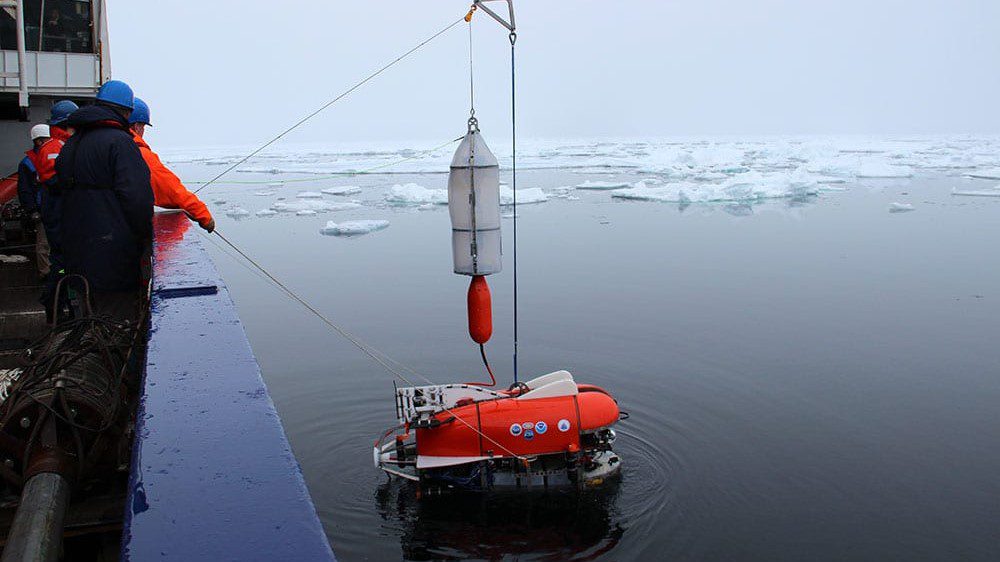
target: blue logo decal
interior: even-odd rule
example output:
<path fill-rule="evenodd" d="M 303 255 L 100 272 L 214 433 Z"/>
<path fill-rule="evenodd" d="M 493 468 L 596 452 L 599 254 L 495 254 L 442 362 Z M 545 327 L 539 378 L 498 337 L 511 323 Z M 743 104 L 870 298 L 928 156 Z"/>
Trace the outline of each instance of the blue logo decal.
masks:
<path fill-rule="evenodd" d="M 546 433 L 547 429 L 547 424 L 543 421 L 539 421 L 535 423 L 535 427 L 534 428 L 536 432 L 540 435 Z"/>
<path fill-rule="evenodd" d="M 525 430 L 524 433 L 524 438 L 529 441 L 533 439 L 534 437 L 534 431 L 532 430 Z"/>
<path fill-rule="evenodd" d="M 568 419 L 560 419 L 557 424 L 557 427 L 560 432 L 565 432 L 569 431 L 570 427 L 570 423 Z"/>
<path fill-rule="evenodd" d="M 520 425 L 515 423 L 510 426 L 509 430 L 511 434 L 511 435 L 516 437 L 520 435 L 522 431 L 522 429 Z"/>

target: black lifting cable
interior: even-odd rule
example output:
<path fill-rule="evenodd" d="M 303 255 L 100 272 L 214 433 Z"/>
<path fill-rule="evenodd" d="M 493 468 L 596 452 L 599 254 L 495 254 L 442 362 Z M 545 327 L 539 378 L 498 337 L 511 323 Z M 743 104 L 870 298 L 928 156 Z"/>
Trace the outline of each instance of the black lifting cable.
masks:
<path fill-rule="evenodd" d="M 512 30 L 509 35 L 511 46 L 511 119 L 512 141 L 512 181 L 513 203 L 513 253 L 512 257 L 513 265 L 513 382 L 518 384 L 518 282 L 517 259 L 517 173 L 516 158 L 516 114 L 515 45 L 517 37 L 516 32 Z"/>
<path fill-rule="evenodd" d="M 443 28 L 393 60 L 369 75 L 316 110 L 306 116 L 229 167 L 194 191 L 195 195 L 218 180 L 291 132 L 326 109 L 384 72 L 463 21 L 464 16 Z"/>

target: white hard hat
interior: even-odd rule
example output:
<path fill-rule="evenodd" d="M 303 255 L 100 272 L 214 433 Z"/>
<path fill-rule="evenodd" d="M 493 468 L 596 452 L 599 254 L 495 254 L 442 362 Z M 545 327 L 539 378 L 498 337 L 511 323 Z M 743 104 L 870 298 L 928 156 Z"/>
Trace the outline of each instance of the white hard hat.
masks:
<path fill-rule="evenodd" d="M 31 140 L 33 141 L 39 138 L 46 137 L 50 137 L 50 130 L 48 125 L 44 124 L 37 124 L 31 128 L 30 133 Z"/>

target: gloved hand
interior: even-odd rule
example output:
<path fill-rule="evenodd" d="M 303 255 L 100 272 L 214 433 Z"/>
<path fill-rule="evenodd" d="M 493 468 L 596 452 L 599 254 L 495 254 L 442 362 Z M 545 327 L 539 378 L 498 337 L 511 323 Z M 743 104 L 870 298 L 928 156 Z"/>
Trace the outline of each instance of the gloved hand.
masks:
<path fill-rule="evenodd" d="M 201 227 L 209 233 L 213 232 L 215 228 L 215 223 L 214 218 L 210 218 L 208 222 L 204 224 L 200 224 Z"/>

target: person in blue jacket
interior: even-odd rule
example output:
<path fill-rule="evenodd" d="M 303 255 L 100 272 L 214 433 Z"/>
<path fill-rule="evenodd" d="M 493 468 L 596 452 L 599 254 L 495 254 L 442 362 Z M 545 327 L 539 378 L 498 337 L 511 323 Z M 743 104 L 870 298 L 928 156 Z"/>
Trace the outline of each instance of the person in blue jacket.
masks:
<path fill-rule="evenodd" d="M 49 247 L 45 230 L 41 222 L 40 208 L 41 204 L 41 191 L 33 158 L 38 154 L 40 147 L 50 138 L 49 126 L 45 124 L 39 124 L 32 127 L 30 131 L 30 137 L 33 145 L 19 164 L 17 191 L 20 204 L 23 211 L 33 221 L 36 232 L 36 253 L 37 265 L 40 275 L 43 279 L 48 275 L 50 266 L 49 259 Z"/>
<path fill-rule="evenodd" d="M 96 313 L 122 318 L 133 318 L 138 309 L 142 287 L 148 279 L 148 267 L 152 238 L 153 195 L 149 170 L 130 132 L 128 118 L 134 106 L 134 93 L 125 82 L 113 80 L 104 84 L 98 91 L 95 104 L 81 108 L 70 116 L 66 124 L 76 131 L 62 149 L 55 165 L 59 194 L 62 199 L 60 223 L 63 256 L 67 275 L 78 274 L 87 279 Z"/>

